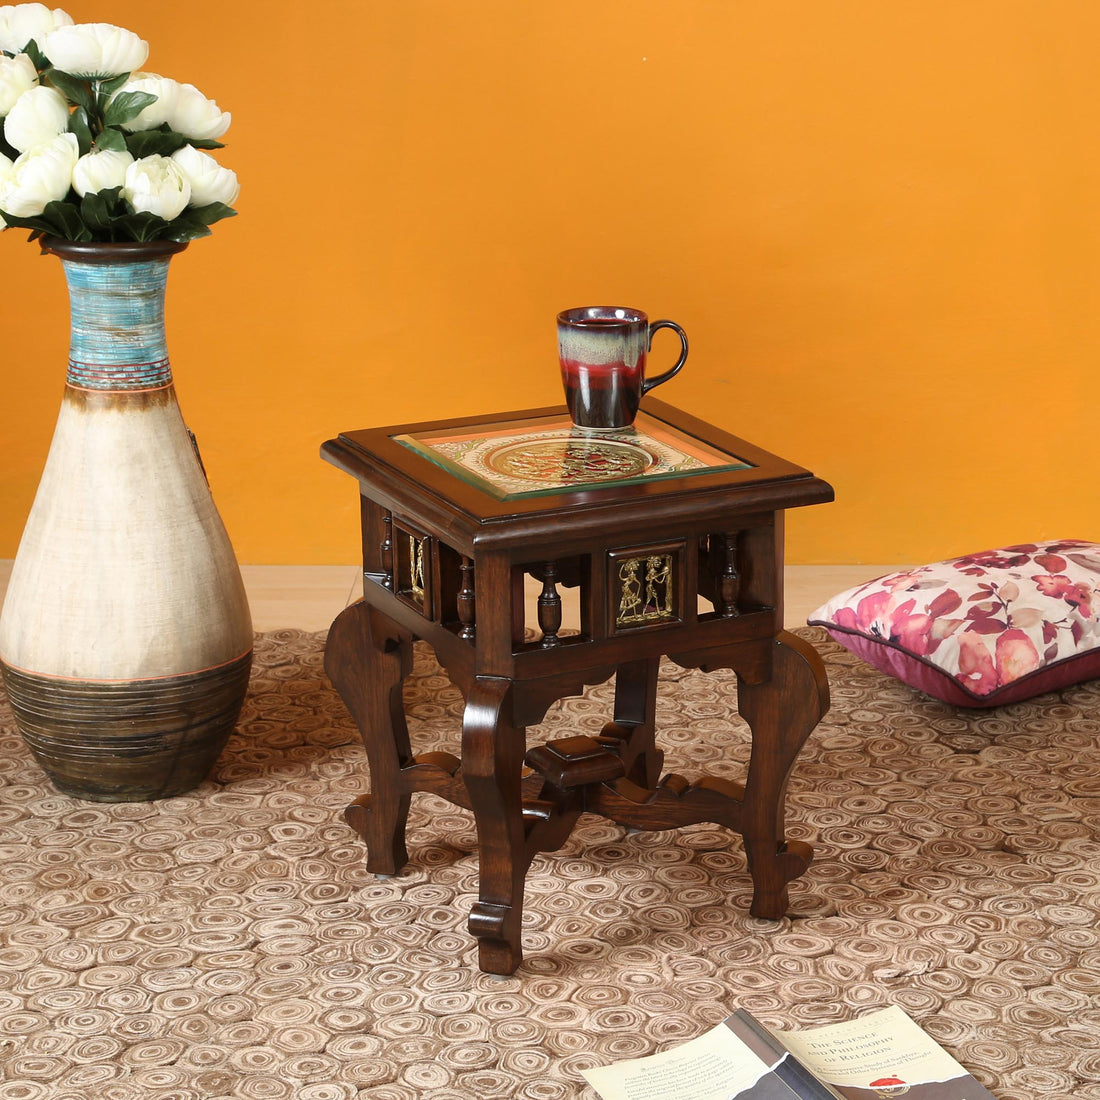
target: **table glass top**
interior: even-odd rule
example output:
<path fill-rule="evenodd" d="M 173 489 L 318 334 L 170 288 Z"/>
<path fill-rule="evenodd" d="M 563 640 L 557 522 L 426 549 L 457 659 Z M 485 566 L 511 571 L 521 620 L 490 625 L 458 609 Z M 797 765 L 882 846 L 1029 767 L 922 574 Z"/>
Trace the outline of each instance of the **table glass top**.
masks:
<path fill-rule="evenodd" d="M 501 500 L 507 500 L 697 475 L 714 471 L 752 468 L 752 464 L 686 433 L 655 416 L 640 412 L 632 428 L 594 431 L 576 428 L 565 413 L 395 435 L 391 438 L 468 483 Z"/>

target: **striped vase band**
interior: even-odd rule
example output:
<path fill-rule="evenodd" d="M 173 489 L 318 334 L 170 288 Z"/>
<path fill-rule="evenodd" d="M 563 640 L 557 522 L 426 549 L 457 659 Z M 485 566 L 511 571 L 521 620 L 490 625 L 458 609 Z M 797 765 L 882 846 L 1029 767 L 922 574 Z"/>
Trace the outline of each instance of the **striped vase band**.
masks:
<path fill-rule="evenodd" d="M 158 388 L 172 383 L 171 366 L 167 358 L 151 362 L 128 363 L 123 365 L 81 362 L 70 358 L 66 380 L 71 385 L 81 388 L 111 390 L 144 389 Z"/>

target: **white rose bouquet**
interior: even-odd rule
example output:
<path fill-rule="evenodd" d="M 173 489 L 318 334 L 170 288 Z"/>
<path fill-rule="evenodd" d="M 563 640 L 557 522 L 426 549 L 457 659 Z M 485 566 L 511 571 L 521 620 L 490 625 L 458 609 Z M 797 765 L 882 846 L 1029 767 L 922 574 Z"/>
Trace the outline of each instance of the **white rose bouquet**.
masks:
<path fill-rule="evenodd" d="M 49 236 L 80 242 L 172 240 L 185 241 L 209 234 L 211 224 L 236 213 L 232 206 L 240 192 L 236 175 L 207 151 L 218 149 L 232 118 L 196 88 L 140 69 L 148 57 L 148 44 L 129 30 L 104 23 L 75 24 L 68 14 L 38 2 L 0 6 L 0 227 L 30 228 L 32 237 Z"/>

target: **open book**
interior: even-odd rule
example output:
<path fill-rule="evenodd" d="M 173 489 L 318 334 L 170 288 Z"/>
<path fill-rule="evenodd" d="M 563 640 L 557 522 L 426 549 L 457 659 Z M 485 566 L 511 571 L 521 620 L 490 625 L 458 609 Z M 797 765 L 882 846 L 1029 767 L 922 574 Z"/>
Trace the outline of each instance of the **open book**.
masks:
<path fill-rule="evenodd" d="M 582 1072 L 604 1100 L 815 1100 L 974 1100 L 996 1100 L 986 1089 L 896 1005 L 840 1024 L 796 1031 L 768 1030 L 745 1010 L 739 1010 L 701 1037 L 663 1053 Z"/>

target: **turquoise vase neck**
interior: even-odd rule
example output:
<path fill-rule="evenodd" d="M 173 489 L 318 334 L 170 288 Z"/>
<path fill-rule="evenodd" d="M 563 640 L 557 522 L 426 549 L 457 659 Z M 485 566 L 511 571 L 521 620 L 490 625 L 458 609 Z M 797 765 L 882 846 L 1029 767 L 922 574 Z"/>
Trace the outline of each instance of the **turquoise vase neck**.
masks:
<path fill-rule="evenodd" d="M 87 245 L 47 238 L 42 248 L 61 257 L 69 292 L 71 326 L 67 384 L 80 389 L 117 391 L 159 389 L 173 383 L 165 336 L 164 301 L 170 256 L 186 246 L 172 242 Z"/>

